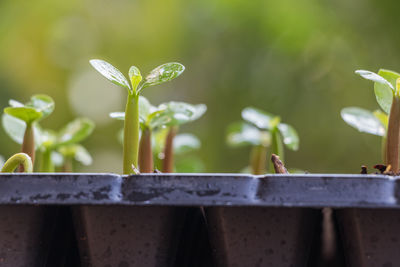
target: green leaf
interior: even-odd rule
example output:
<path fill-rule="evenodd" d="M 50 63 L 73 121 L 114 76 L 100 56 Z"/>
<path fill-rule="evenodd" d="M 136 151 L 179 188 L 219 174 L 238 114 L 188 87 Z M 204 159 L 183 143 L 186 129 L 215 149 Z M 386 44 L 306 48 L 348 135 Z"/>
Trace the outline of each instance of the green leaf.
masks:
<path fill-rule="evenodd" d="M 200 118 L 207 110 L 206 105 L 203 104 L 193 105 L 187 103 L 171 101 L 171 102 L 161 104 L 158 108 L 159 113 L 150 116 L 150 124 L 152 128 L 163 126 L 175 126 L 184 124 Z"/>
<path fill-rule="evenodd" d="M 9 105 L 12 107 L 24 107 L 24 104 L 23 104 L 18 101 L 11 99 L 9 101 Z"/>
<path fill-rule="evenodd" d="M 173 145 L 174 153 L 178 155 L 179 154 L 187 153 L 188 152 L 199 149 L 201 145 L 200 141 L 195 135 L 191 134 L 179 134 L 174 137 Z"/>
<path fill-rule="evenodd" d="M 160 84 L 171 80 L 179 76 L 185 69 L 185 68 L 182 64 L 174 62 L 170 63 L 167 63 L 160 66 L 159 66 L 153 70 L 146 76 L 145 81 L 139 91 L 140 91 L 144 88 L 151 86 Z"/>
<path fill-rule="evenodd" d="M 125 112 L 111 112 L 110 114 L 109 112 L 109 116 L 114 119 L 121 120 L 125 120 Z"/>
<path fill-rule="evenodd" d="M 39 111 L 32 107 L 8 107 L 4 109 L 4 112 L 9 115 L 19 119 L 27 123 L 32 123 L 32 122 L 40 119 L 43 115 L 43 113 Z"/>
<path fill-rule="evenodd" d="M 361 108 L 355 107 L 342 108 L 341 115 L 344 121 L 351 126 L 357 129 L 358 131 L 367 133 L 380 136 L 384 136 L 386 131 L 380 120 L 375 117 L 373 113 L 367 110 Z"/>
<path fill-rule="evenodd" d="M 299 147 L 299 139 L 298 135 L 296 131 L 293 127 L 289 125 L 284 123 L 280 123 L 279 125 L 278 123 L 278 128 L 283 138 L 283 142 L 289 149 L 297 151 Z"/>
<path fill-rule="evenodd" d="M 394 92 L 394 88 L 396 88 L 384 78 L 382 76 L 370 71 L 364 70 L 356 70 L 355 73 L 368 80 L 374 81 L 374 82 L 385 85 L 392 89 Z"/>
<path fill-rule="evenodd" d="M 55 106 L 54 100 L 50 97 L 46 95 L 35 95 L 31 97 L 31 101 L 26 104 L 27 107 L 32 107 L 36 109 L 37 111 L 42 112 L 43 115 L 41 119 L 45 118 L 46 117 L 51 114 L 54 110 Z"/>
<path fill-rule="evenodd" d="M 150 114 L 151 114 L 157 111 L 157 109 L 155 106 L 151 105 L 149 101 L 144 97 L 143 96 L 139 96 L 139 116 L 142 121 L 147 124 Z"/>
<path fill-rule="evenodd" d="M 60 152 L 56 151 L 51 151 L 51 160 L 54 165 L 58 167 L 62 167 L 62 166 L 64 163 L 64 157 Z"/>
<path fill-rule="evenodd" d="M 262 131 L 255 127 L 246 123 L 240 122 L 231 124 L 228 128 L 227 143 L 231 146 L 238 147 L 236 146 L 253 145 L 260 145 L 269 146 L 270 142 L 270 135 L 268 132 Z"/>
<path fill-rule="evenodd" d="M 2 117 L 2 124 L 5 131 L 10 138 L 14 141 L 19 144 L 22 144 L 26 127 L 26 123 L 23 121 L 7 114 L 3 114 Z M 33 125 L 34 129 L 34 133 L 36 137 L 35 140 L 35 146 L 38 147 L 41 145 L 41 141 L 40 136 L 41 136 L 40 131 L 37 125 L 35 124 Z"/>
<path fill-rule="evenodd" d="M 129 93 L 132 95 L 133 91 L 130 86 L 129 83 L 123 74 L 116 68 L 109 63 L 105 61 L 97 59 L 92 59 L 91 61 L 90 59 L 90 64 L 102 75 L 113 83 L 117 85 L 125 88 L 128 89 Z"/>
<path fill-rule="evenodd" d="M 89 136 L 93 131 L 95 126 L 93 121 L 90 120 L 86 118 L 78 118 L 69 123 L 59 132 L 58 136 L 57 145 L 60 146 L 66 145 L 75 144 L 80 142 Z"/>
<path fill-rule="evenodd" d="M 136 89 L 140 82 L 141 82 L 142 78 L 142 77 L 138 68 L 134 66 L 131 66 L 129 70 L 129 76 L 131 83 L 133 91 L 136 92 Z"/>
<path fill-rule="evenodd" d="M 383 112 L 380 110 L 375 110 L 374 112 L 373 110 L 373 115 L 380 121 L 385 128 L 386 130 L 388 126 L 388 115 Z"/>
<path fill-rule="evenodd" d="M 389 82 L 392 87 L 389 87 L 388 85 L 380 83 L 375 83 L 374 86 L 374 90 L 376 98 L 377 101 L 381 108 L 388 114 L 390 113 L 391 106 L 393 99 L 393 93 L 392 88 L 396 88 L 396 81 L 400 76 L 400 74 L 397 73 L 389 70 L 388 70 L 383 69 L 379 70 L 378 74 Z"/>
<path fill-rule="evenodd" d="M 252 107 L 246 107 L 242 112 L 242 118 L 248 122 L 256 126 L 261 129 L 271 129 L 271 123 L 275 116 L 271 114 L 265 112 L 259 109 Z"/>

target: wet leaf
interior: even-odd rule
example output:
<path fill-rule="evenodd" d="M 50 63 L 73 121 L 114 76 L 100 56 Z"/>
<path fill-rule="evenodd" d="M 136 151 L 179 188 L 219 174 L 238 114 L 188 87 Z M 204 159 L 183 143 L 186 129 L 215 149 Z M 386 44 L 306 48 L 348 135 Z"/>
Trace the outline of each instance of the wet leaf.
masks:
<path fill-rule="evenodd" d="M 193 105 L 187 103 L 171 101 L 167 103 L 162 104 L 158 107 L 159 113 L 151 117 L 150 125 L 153 128 L 161 126 L 175 126 L 184 124 L 200 118 L 207 110 L 206 105 L 203 104 Z"/>
<path fill-rule="evenodd" d="M 293 127 L 289 125 L 284 123 L 280 123 L 279 125 L 278 123 L 278 128 L 283 138 L 283 142 L 289 149 L 297 151 L 299 147 L 299 139 L 298 135 L 296 131 Z"/>
<path fill-rule="evenodd" d="M 370 71 L 364 70 L 356 70 L 355 73 L 368 80 L 374 81 L 374 82 L 388 86 L 393 92 L 395 87 L 384 78 L 382 76 Z"/>
<path fill-rule="evenodd" d="M 90 120 L 86 118 L 78 118 L 69 123 L 59 132 L 57 141 L 57 145 L 59 146 L 66 145 L 75 144 L 80 142 L 89 136 L 93 131 L 95 126 L 93 121 Z"/>
<path fill-rule="evenodd" d="M 185 69 L 185 68 L 182 64 L 174 62 L 170 63 L 167 63 L 160 66 L 159 66 L 153 70 L 146 76 L 145 81 L 139 91 L 144 88 L 151 86 L 160 84 L 171 80 L 179 76 Z"/>
<path fill-rule="evenodd" d="M 175 136 L 173 144 L 174 149 L 174 153 L 178 155 L 179 154 L 187 153 L 188 152 L 199 149 L 201 145 L 200 141 L 195 135 L 191 134 L 179 134 Z"/>
<path fill-rule="evenodd" d="M 376 98 L 377 101 L 381 108 L 388 114 L 389 114 L 391 106 L 393 99 L 393 93 L 391 88 L 385 84 L 378 83 L 374 83 L 374 90 Z M 393 88 L 396 88 L 396 81 L 400 76 L 400 74 L 397 73 L 389 70 L 382 69 L 377 73 L 385 79 L 391 84 Z"/>
<path fill-rule="evenodd" d="M 385 136 L 385 129 L 380 120 L 375 117 L 373 113 L 367 110 L 361 108 L 355 107 L 342 108 L 341 115 L 344 121 L 351 126 L 355 128 L 361 132 L 363 132 L 380 136 Z"/>
<path fill-rule="evenodd" d="M 242 118 L 248 122 L 256 126 L 261 129 L 271 129 L 271 123 L 275 116 L 273 115 L 256 108 L 250 107 L 246 107 L 242 112 Z"/>
<path fill-rule="evenodd" d="M 42 119 L 46 117 L 51 114 L 54 110 L 55 106 L 54 100 L 50 97 L 46 95 L 35 95 L 31 97 L 31 101 L 26 104 L 26 106 L 35 108 L 35 109 L 43 114 Z"/>
<path fill-rule="evenodd" d="M 23 104 L 18 101 L 12 99 L 10 100 L 9 101 L 9 105 L 12 107 L 22 107 L 25 105 Z"/>
<path fill-rule="evenodd" d="M 119 86 L 126 88 L 132 95 L 133 91 L 130 86 L 129 83 L 123 74 L 116 68 L 109 63 L 105 61 L 97 59 L 92 59 L 91 61 L 90 59 L 90 64 L 102 75 L 113 83 Z"/>

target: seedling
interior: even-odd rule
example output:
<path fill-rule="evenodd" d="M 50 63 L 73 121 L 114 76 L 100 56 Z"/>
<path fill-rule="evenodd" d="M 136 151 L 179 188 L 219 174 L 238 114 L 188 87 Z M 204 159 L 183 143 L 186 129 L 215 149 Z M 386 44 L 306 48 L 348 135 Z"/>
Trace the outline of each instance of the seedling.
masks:
<path fill-rule="evenodd" d="M 92 133 L 95 126 L 93 122 L 86 118 L 77 118 L 68 124 L 58 132 L 47 130 L 40 130 L 41 140 L 40 150 L 41 150 L 42 158 L 39 170 L 42 172 L 55 172 L 55 163 L 58 155 L 59 161 L 63 167 L 63 171 L 67 172 L 72 171 L 72 160 L 75 159 L 86 165 L 91 163 L 91 158 L 87 151 L 80 145 L 78 143 L 84 140 Z"/>
<path fill-rule="evenodd" d="M 88 162 L 87 158 L 88 152 L 82 147 L 80 149 L 78 143 L 88 137 L 92 132 L 94 128 L 94 123 L 90 120 L 86 118 L 78 118 L 69 123 L 62 129 L 58 133 L 54 131 L 40 128 L 37 124 L 33 127 L 36 134 L 36 147 L 41 152 L 39 172 L 55 172 L 54 158 L 57 150 L 62 154 L 58 154 L 60 159 L 67 166 L 72 163 L 69 162 L 72 156 L 76 158 L 80 161 L 86 163 Z M 23 139 L 25 126 L 20 120 L 15 119 L 11 116 L 5 115 L 3 118 L 3 126 L 6 131 L 16 142 L 21 144 Z"/>
<path fill-rule="evenodd" d="M 386 134 L 385 147 L 384 151 L 385 155 L 384 160 L 389 169 L 395 173 L 398 173 L 399 169 L 399 156 L 400 134 L 400 74 L 389 70 L 380 69 L 378 74 L 364 70 L 357 70 L 356 73 L 366 79 L 373 81 L 375 94 L 377 101 L 385 113 L 389 115 L 388 120 L 388 124 Z"/>
<path fill-rule="evenodd" d="M 37 122 L 51 114 L 54 109 L 54 102 L 52 98 L 46 95 L 35 95 L 31 97 L 31 101 L 25 104 L 19 102 L 11 99 L 9 102 L 10 107 L 4 108 L 3 122 L 3 126 L 5 125 L 5 121 L 10 122 L 9 127 L 5 127 L 6 132 L 16 141 L 22 144 L 21 152 L 28 154 L 34 163 L 35 155 L 35 130 Z M 20 134 L 24 134 L 16 136 L 16 132 Z"/>
<path fill-rule="evenodd" d="M 11 157 L 6 161 L 2 167 L 1 172 L 3 173 L 7 173 L 14 172 L 14 171 L 17 167 L 22 165 L 23 167 L 24 172 L 29 173 L 33 172 L 33 166 L 32 161 L 30 156 L 24 153 L 17 153 Z"/>
<path fill-rule="evenodd" d="M 228 130 L 228 144 L 234 146 L 253 145 L 250 162 L 251 170 L 253 174 L 260 174 L 265 173 L 265 168 L 267 160 L 267 151 L 270 147 L 270 155 L 273 154 L 278 155 L 283 162 L 284 154 L 283 145 L 292 150 L 298 150 L 299 140 L 297 133 L 292 126 L 280 122 L 280 117 L 270 114 L 258 109 L 250 107 L 246 107 L 242 112 L 242 118 L 247 122 L 234 123 Z M 270 173 L 274 171 L 274 166 L 270 163 L 269 166 Z"/>
<path fill-rule="evenodd" d="M 152 133 L 157 130 L 158 131 L 167 127 L 169 129 L 174 128 L 174 134 L 178 131 L 178 125 L 197 119 L 204 113 L 206 109 L 205 105 L 192 105 L 181 102 L 171 102 L 159 105 L 158 107 L 152 106 L 147 99 L 143 97 L 139 97 L 140 117 L 141 135 L 139 149 L 139 162 L 140 172 L 152 172 L 154 168 L 153 154 L 152 149 Z M 109 115 L 113 118 L 124 120 L 125 118 L 125 113 L 121 112 L 114 112 Z M 165 147 L 173 145 L 173 136 L 169 135 Z M 173 166 L 172 151 L 168 151 L 169 166 Z M 173 150 L 172 147 L 167 149 Z"/>
<path fill-rule="evenodd" d="M 172 101 L 159 106 L 159 110 L 160 109 L 165 111 L 158 114 L 158 120 L 165 121 L 164 125 L 168 128 L 168 133 L 165 140 L 164 150 L 162 162 L 162 171 L 166 173 L 173 172 L 174 168 L 174 139 L 179 129 L 180 125 L 196 120 L 202 116 L 206 112 L 207 108 L 206 105 L 202 104 L 192 105 L 187 103 L 181 102 L 176 102 Z"/>
<path fill-rule="evenodd" d="M 138 164 L 139 144 L 139 96 L 143 89 L 147 87 L 160 84 L 171 80 L 179 76 L 185 69 L 183 65 L 179 63 L 167 63 L 160 66 L 151 71 L 142 83 L 142 77 L 138 68 L 134 66 L 130 67 L 129 72 L 130 84 L 120 71 L 110 64 L 102 60 L 95 59 L 90 61 L 93 67 L 105 77 L 112 82 L 117 85 L 127 89 L 128 94 L 125 112 L 126 115 L 124 123 L 124 134 L 123 157 L 123 174 L 129 174 L 133 172 L 133 167 L 137 168 Z"/>

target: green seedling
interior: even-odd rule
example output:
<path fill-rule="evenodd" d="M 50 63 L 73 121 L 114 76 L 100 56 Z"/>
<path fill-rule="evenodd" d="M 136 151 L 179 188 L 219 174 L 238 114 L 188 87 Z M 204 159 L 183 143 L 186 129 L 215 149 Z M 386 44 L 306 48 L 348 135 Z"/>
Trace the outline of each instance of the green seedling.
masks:
<path fill-rule="evenodd" d="M 388 114 L 388 120 L 386 134 L 384 140 L 385 143 L 384 156 L 385 163 L 392 172 L 399 173 L 399 156 L 400 134 L 400 74 L 389 70 L 380 69 L 378 74 L 364 70 L 358 70 L 355 72 L 364 78 L 374 82 L 374 89 L 377 102 L 385 113 Z"/>
<path fill-rule="evenodd" d="M 362 132 L 383 137 L 382 138 L 382 158 L 385 163 L 386 151 L 386 134 L 388 122 L 388 116 L 383 112 L 379 110 L 371 111 L 362 108 L 356 107 L 346 107 L 341 110 L 341 116 L 344 121 L 349 125 L 356 129 L 360 132 Z"/>
<path fill-rule="evenodd" d="M 39 121 L 48 116 L 53 112 L 55 105 L 53 99 L 46 95 L 34 95 L 28 103 L 24 104 L 14 100 L 10 100 L 9 103 L 10 107 L 4 108 L 3 121 L 3 125 L 6 131 L 11 137 L 14 140 L 21 144 L 22 144 L 21 152 L 28 154 L 34 163 L 35 155 L 35 137 L 36 127 Z"/>
<path fill-rule="evenodd" d="M 41 153 L 39 170 L 41 172 L 55 172 L 55 162 L 57 162 L 57 154 L 58 156 L 58 162 L 63 162 L 67 166 L 73 163 L 68 162 L 74 158 L 86 164 L 89 160 L 80 160 L 87 158 L 87 151 L 83 148 L 79 148 L 78 143 L 88 137 L 92 132 L 94 128 L 94 123 L 90 120 L 86 118 L 77 118 L 68 124 L 58 132 L 46 129 L 42 129 L 38 124 L 34 126 L 36 146 Z M 21 144 L 24 138 L 25 124 L 20 121 L 10 116 L 6 115 L 3 118 L 3 125 L 6 131 L 17 143 Z"/>
<path fill-rule="evenodd" d="M 8 159 L 4 164 L 1 169 L 2 174 L 3 173 L 9 173 L 14 172 L 15 169 L 19 166 L 23 166 L 23 171 L 27 173 L 31 173 L 33 170 L 33 165 L 31 157 L 25 153 L 17 153 Z"/>
<path fill-rule="evenodd" d="M 129 72 L 130 83 L 120 71 L 110 64 L 102 60 L 95 59 L 90 61 L 91 65 L 106 78 L 115 84 L 126 89 L 128 94 L 126 106 L 125 110 L 124 133 L 123 158 L 123 173 L 128 174 L 133 173 L 133 169 L 137 168 L 138 164 L 139 146 L 139 130 L 140 126 L 139 117 L 139 96 L 143 89 L 147 87 L 160 84 L 171 80 L 179 76 L 185 69 L 183 65 L 179 63 L 167 63 L 160 66 L 151 71 L 142 82 L 142 77 L 138 68 L 134 66 L 130 67 Z"/>
<path fill-rule="evenodd" d="M 176 102 L 172 101 L 172 102 L 165 103 L 160 105 L 158 108 L 165 111 L 158 114 L 158 120 L 165 121 L 164 125 L 167 127 L 168 131 L 165 141 L 163 157 L 162 162 L 162 172 L 169 173 L 173 172 L 174 168 L 174 140 L 179 130 L 180 125 L 199 119 L 206 111 L 207 109 L 206 105 L 202 104 L 192 105 L 187 103 L 181 102 Z"/>
<path fill-rule="evenodd" d="M 152 133 L 155 131 L 159 131 L 166 128 L 174 128 L 174 134 L 177 130 L 177 127 L 181 124 L 197 119 L 204 113 L 206 109 L 205 105 L 192 105 L 181 102 L 171 102 L 159 105 L 158 107 L 152 106 L 147 99 L 141 96 L 139 99 L 139 104 L 140 112 L 139 112 L 141 131 L 141 135 L 139 149 L 139 160 L 138 158 L 140 172 L 152 172 L 154 168 L 152 145 Z M 125 113 L 121 112 L 114 112 L 109 115 L 113 118 L 124 120 L 125 118 Z M 173 137 L 169 136 L 169 145 L 173 145 Z M 173 165 L 172 158 L 172 152 L 170 152 L 169 162 Z"/>
<path fill-rule="evenodd" d="M 71 172 L 74 159 L 86 165 L 91 163 L 91 159 L 90 155 L 79 143 L 88 137 L 93 131 L 95 126 L 93 122 L 86 118 L 77 118 L 68 124 L 58 132 L 42 129 L 40 130 L 41 142 L 40 148 L 42 157 L 39 170 L 42 172 L 55 172 L 55 165 L 61 165 L 64 172 Z"/>
<path fill-rule="evenodd" d="M 241 122 L 231 125 L 228 130 L 228 144 L 235 146 L 252 145 L 252 149 L 250 163 L 252 174 L 262 174 L 266 172 L 265 170 L 267 163 L 267 155 L 275 154 L 279 156 L 282 162 L 284 158 L 284 145 L 291 150 L 298 150 L 299 144 L 299 139 L 297 133 L 293 127 L 287 124 L 280 122 L 280 117 L 270 114 L 258 109 L 250 107 L 246 107 L 242 112 L 242 117 L 247 123 Z M 269 171 L 274 172 L 273 164 L 269 164 Z M 269 148 L 271 152 L 267 153 Z"/>

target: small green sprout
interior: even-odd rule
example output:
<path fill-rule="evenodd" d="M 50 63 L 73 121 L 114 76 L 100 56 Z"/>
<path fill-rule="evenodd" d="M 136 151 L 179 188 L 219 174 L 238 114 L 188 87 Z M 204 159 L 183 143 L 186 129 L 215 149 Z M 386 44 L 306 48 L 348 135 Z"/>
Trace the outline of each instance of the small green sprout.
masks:
<path fill-rule="evenodd" d="M 139 100 L 140 113 L 139 111 L 141 130 L 141 135 L 139 149 L 139 164 L 140 172 L 152 172 L 154 168 L 153 154 L 152 149 L 152 132 L 166 128 L 171 129 L 172 127 L 175 135 L 178 125 L 197 119 L 204 113 L 206 109 L 205 105 L 200 104 L 198 105 L 192 105 L 181 102 L 170 102 L 162 104 L 157 107 L 151 105 L 147 99 L 141 96 L 140 95 Z M 125 118 L 125 112 L 112 112 L 109 117 L 124 120 Z M 173 145 L 173 136 L 170 134 L 167 138 L 166 147 L 169 145 Z M 172 152 L 168 152 L 169 166 L 173 166 Z"/>
<path fill-rule="evenodd" d="M 383 149 L 385 163 L 394 173 L 398 173 L 399 169 L 399 156 L 400 134 L 400 74 L 389 70 L 381 69 L 378 74 L 364 70 L 358 70 L 355 72 L 364 78 L 374 82 L 374 89 L 377 102 L 385 113 L 389 115 L 388 119 L 384 141 L 384 145 L 385 149 Z M 377 119 L 382 122 L 382 115 Z"/>
<path fill-rule="evenodd" d="M 46 129 L 42 129 L 38 124 L 34 126 L 36 148 L 41 152 L 39 170 L 41 172 L 55 172 L 54 156 L 55 157 L 56 152 L 63 162 L 65 160 L 65 164 L 70 164 L 66 161 L 70 159 L 69 155 L 70 153 L 64 153 L 64 151 L 75 151 L 79 154 L 78 159 L 85 157 L 81 155 L 87 150 L 77 149 L 78 148 L 73 149 L 77 144 L 89 136 L 92 132 L 94 128 L 94 123 L 90 120 L 86 118 L 77 118 L 68 124 L 58 132 Z M 8 115 L 3 115 L 3 125 L 7 132 L 16 142 L 21 144 L 24 136 L 25 124 Z M 61 157 L 65 154 L 66 158 Z"/>
<path fill-rule="evenodd" d="M 9 173 L 14 172 L 14 171 L 18 166 L 22 165 L 23 167 L 23 171 L 27 173 L 31 173 L 33 170 L 33 165 L 31 157 L 25 153 L 17 153 L 8 159 L 4 164 L 1 169 L 2 174 L 3 173 Z"/>
<path fill-rule="evenodd" d="M 270 148 L 269 154 L 277 154 L 283 162 L 284 152 L 283 147 L 284 145 L 291 150 L 298 150 L 299 144 L 299 139 L 297 133 L 293 127 L 287 124 L 279 122 L 281 118 L 252 107 L 247 107 L 242 112 L 242 117 L 247 123 L 241 122 L 232 124 L 228 129 L 228 133 L 227 140 L 229 145 L 234 146 L 238 146 L 249 145 L 253 146 L 250 162 L 251 169 L 253 174 L 262 174 L 266 172 L 265 170 L 267 161 L 267 150 Z M 274 171 L 272 164 L 269 164 L 270 168 L 269 167 L 270 173 Z"/>
<path fill-rule="evenodd" d="M 48 116 L 53 112 L 55 105 L 53 99 L 46 95 L 33 95 L 29 103 L 23 104 L 14 100 L 10 100 L 9 103 L 10 107 L 4 108 L 3 121 L 3 125 L 7 133 L 16 141 L 22 144 L 21 152 L 28 154 L 34 163 L 35 155 L 35 130 L 38 121 Z M 18 132 L 18 136 L 14 135 Z"/>
<path fill-rule="evenodd" d="M 124 125 L 123 165 L 123 173 L 128 174 L 133 173 L 133 168 L 137 168 L 138 164 L 139 146 L 139 96 L 142 90 L 147 87 L 160 84 L 171 80 L 179 76 L 185 69 L 183 65 L 179 63 L 167 63 L 160 66 L 151 71 L 142 82 L 142 77 L 138 68 L 134 66 L 130 67 L 129 72 L 130 83 L 120 71 L 110 64 L 102 60 L 94 59 L 90 61 L 90 62 L 93 67 L 105 77 L 112 82 L 117 85 L 127 89 L 128 94 L 125 112 L 126 115 Z"/>

